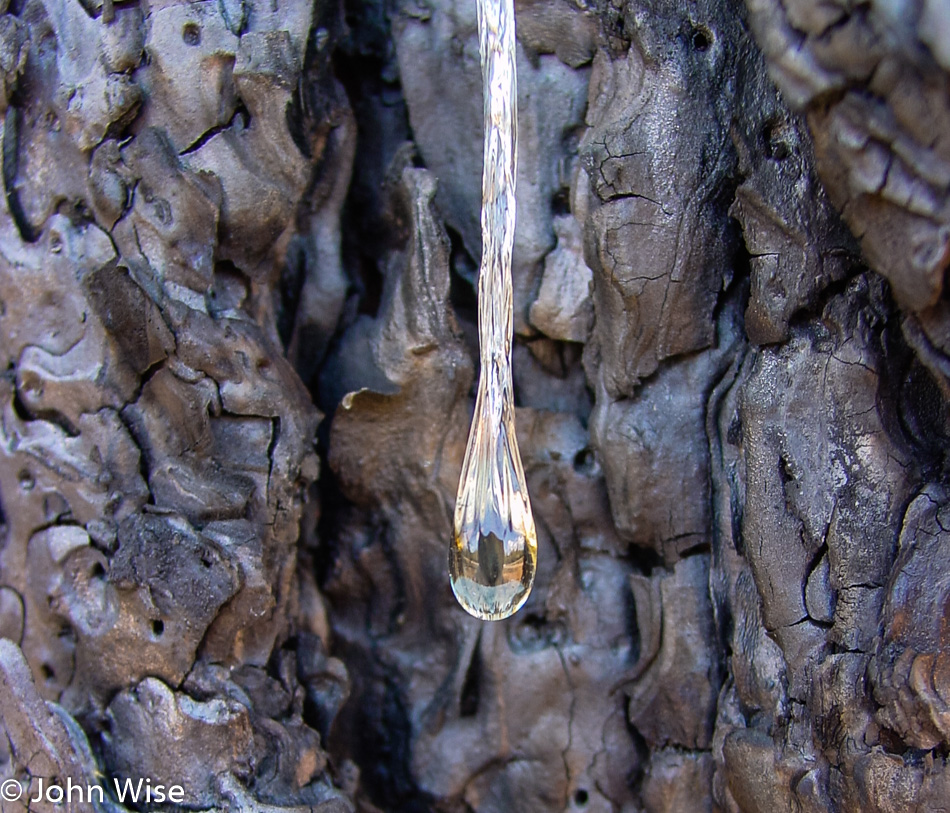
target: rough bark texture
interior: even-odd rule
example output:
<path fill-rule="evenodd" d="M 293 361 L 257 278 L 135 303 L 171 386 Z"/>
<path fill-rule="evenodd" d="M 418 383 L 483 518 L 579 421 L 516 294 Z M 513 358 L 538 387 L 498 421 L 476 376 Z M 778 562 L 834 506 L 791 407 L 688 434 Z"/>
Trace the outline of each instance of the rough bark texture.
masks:
<path fill-rule="evenodd" d="M 529 604 L 507 623 L 478 623 L 459 609 L 447 584 L 447 539 L 473 398 L 482 104 L 473 0 L 336 2 L 300 0 L 0 0 L 0 103 L 3 193 L 0 207 L 0 678 L 0 780 L 19 778 L 26 793 L 1 809 L 22 810 L 38 786 L 139 777 L 183 786 L 188 809 L 252 811 L 573 811 L 879 813 L 944 810 L 950 794 L 950 307 L 944 285 L 950 252 L 950 7 L 945 0 L 854 4 L 845 0 L 525 1 L 518 4 L 520 153 L 514 271 L 518 432 L 539 532 L 539 572 Z"/>

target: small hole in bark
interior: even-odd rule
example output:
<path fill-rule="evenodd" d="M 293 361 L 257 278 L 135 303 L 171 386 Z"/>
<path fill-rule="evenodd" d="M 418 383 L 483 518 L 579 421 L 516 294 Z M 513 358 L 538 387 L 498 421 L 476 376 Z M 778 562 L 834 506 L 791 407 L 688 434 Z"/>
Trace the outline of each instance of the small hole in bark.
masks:
<path fill-rule="evenodd" d="M 43 664 L 41 667 L 41 672 L 44 679 L 49 682 L 55 679 L 55 672 L 52 667 L 48 664 Z"/>
<path fill-rule="evenodd" d="M 790 133 L 783 121 L 769 121 L 763 128 L 762 138 L 764 143 L 764 150 L 767 157 L 776 161 L 781 161 L 785 159 L 791 154 L 792 150 L 790 143 Z"/>
<path fill-rule="evenodd" d="M 35 481 L 31 473 L 26 470 L 22 470 L 18 476 L 19 487 L 24 491 L 29 491 L 33 489 L 35 485 Z"/>
<path fill-rule="evenodd" d="M 588 792 L 584 789 L 579 789 L 574 793 L 574 798 L 575 804 L 579 807 L 586 806 L 589 800 L 589 796 Z"/>
<path fill-rule="evenodd" d="M 212 566 L 212 562 L 209 557 L 202 556 L 201 561 L 202 565 L 209 570 Z"/>
<path fill-rule="evenodd" d="M 707 50 L 712 43 L 712 35 L 709 30 L 698 25 L 693 31 L 691 38 L 691 43 L 694 49 L 701 52 Z"/>
<path fill-rule="evenodd" d="M 151 625 L 153 634 L 156 638 L 161 637 L 164 631 L 164 622 L 160 619 L 153 620 Z"/>
<path fill-rule="evenodd" d="M 586 476 L 591 476 L 597 472 L 597 462 L 593 450 L 586 448 L 575 454 L 573 463 L 575 471 Z"/>
<path fill-rule="evenodd" d="M 182 38 L 184 43 L 189 46 L 198 46 L 201 41 L 201 35 L 200 28 L 195 22 L 187 22 L 182 29 Z"/>
<path fill-rule="evenodd" d="M 105 576 L 105 570 L 102 564 L 98 562 L 95 562 L 90 570 L 89 575 L 90 579 L 97 579 L 101 578 Z"/>

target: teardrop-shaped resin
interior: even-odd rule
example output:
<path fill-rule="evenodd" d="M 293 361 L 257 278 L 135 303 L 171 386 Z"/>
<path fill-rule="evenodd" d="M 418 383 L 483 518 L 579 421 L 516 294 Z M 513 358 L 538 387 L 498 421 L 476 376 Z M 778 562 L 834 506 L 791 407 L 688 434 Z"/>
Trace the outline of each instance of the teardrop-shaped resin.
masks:
<path fill-rule="evenodd" d="M 480 386 L 475 415 L 461 478 L 455 513 L 455 532 L 449 558 L 450 579 L 453 591 L 463 608 L 475 617 L 488 620 L 500 620 L 516 612 L 527 599 L 533 583 L 537 558 L 537 537 L 514 431 L 513 412 L 510 402 L 492 405 L 489 390 Z M 491 420 L 492 406 L 496 407 L 495 421 Z"/>
<path fill-rule="evenodd" d="M 515 25 L 513 0 L 476 0 L 482 66 L 485 120 L 481 207 L 482 253 L 478 285 L 480 370 L 475 412 L 462 469 L 455 513 L 454 536 L 449 555 L 450 585 L 463 608 L 478 619 L 503 620 L 519 609 L 529 596 L 536 568 L 537 538 L 515 434 L 511 369 L 512 299 L 511 263 L 515 228 L 515 182 L 517 162 L 516 112 Z"/>

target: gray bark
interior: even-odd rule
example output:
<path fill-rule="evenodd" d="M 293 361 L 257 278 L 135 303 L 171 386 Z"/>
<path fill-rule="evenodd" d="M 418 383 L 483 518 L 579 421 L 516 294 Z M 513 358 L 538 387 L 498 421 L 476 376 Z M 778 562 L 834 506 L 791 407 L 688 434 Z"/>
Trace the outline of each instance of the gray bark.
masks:
<path fill-rule="evenodd" d="M 21 780 L 24 806 L 39 786 L 141 777 L 182 788 L 190 810 L 832 812 L 941 811 L 950 799 L 950 479 L 950 325 L 943 282 L 950 255 L 949 7 L 939 1 L 856 5 L 833 0 L 574 3 L 551 0 L 518 3 L 520 152 L 514 269 L 518 434 L 539 531 L 539 571 L 529 604 L 509 622 L 479 623 L 458 608 L 447 583 L 447 544 L 477 372 L 473 283 L 478 258 L 482 107 L 473 1 L 344 4 L 254 0 L 24 1 L 0 4 L 3 197 L 0 203 L 0 709 L 0 780 Z"/>

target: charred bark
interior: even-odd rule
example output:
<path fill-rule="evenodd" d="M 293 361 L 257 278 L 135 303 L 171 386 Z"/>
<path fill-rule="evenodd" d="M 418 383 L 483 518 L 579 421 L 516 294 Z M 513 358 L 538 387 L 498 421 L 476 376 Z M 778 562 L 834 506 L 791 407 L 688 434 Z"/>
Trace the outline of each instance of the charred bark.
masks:
<path fill-rule="evenodd" d="M 0 8 L 3 199 L 0 203 L 0 636 L 1 780 L 19 779 L 24 795 L 2 809 L 21 810 L 43 785 L 103 784 L 106 803 L 73 802 L 73 810 L 144 809 L 114 793 L 114 777 L 181 786 L 186 808 L 207 810 L 690 811 L 939 811 L 950 796 L 950 479 L 950 370 L 945 270 L 950 259 L 947 10 L 939 1 L 900 5 L 718 0 L 519 4 L 519 204 L 514 266 L 518 435 L 539 532 L 539 572 L 530 602 L 509 622 L 479 623 L 457 607 L 446 578 L 447 539 L 473 398 L 482 108 L 474 3 L 446 0 L 387 4 L 244 0 L 109 2 L 21 0 Z"/>

